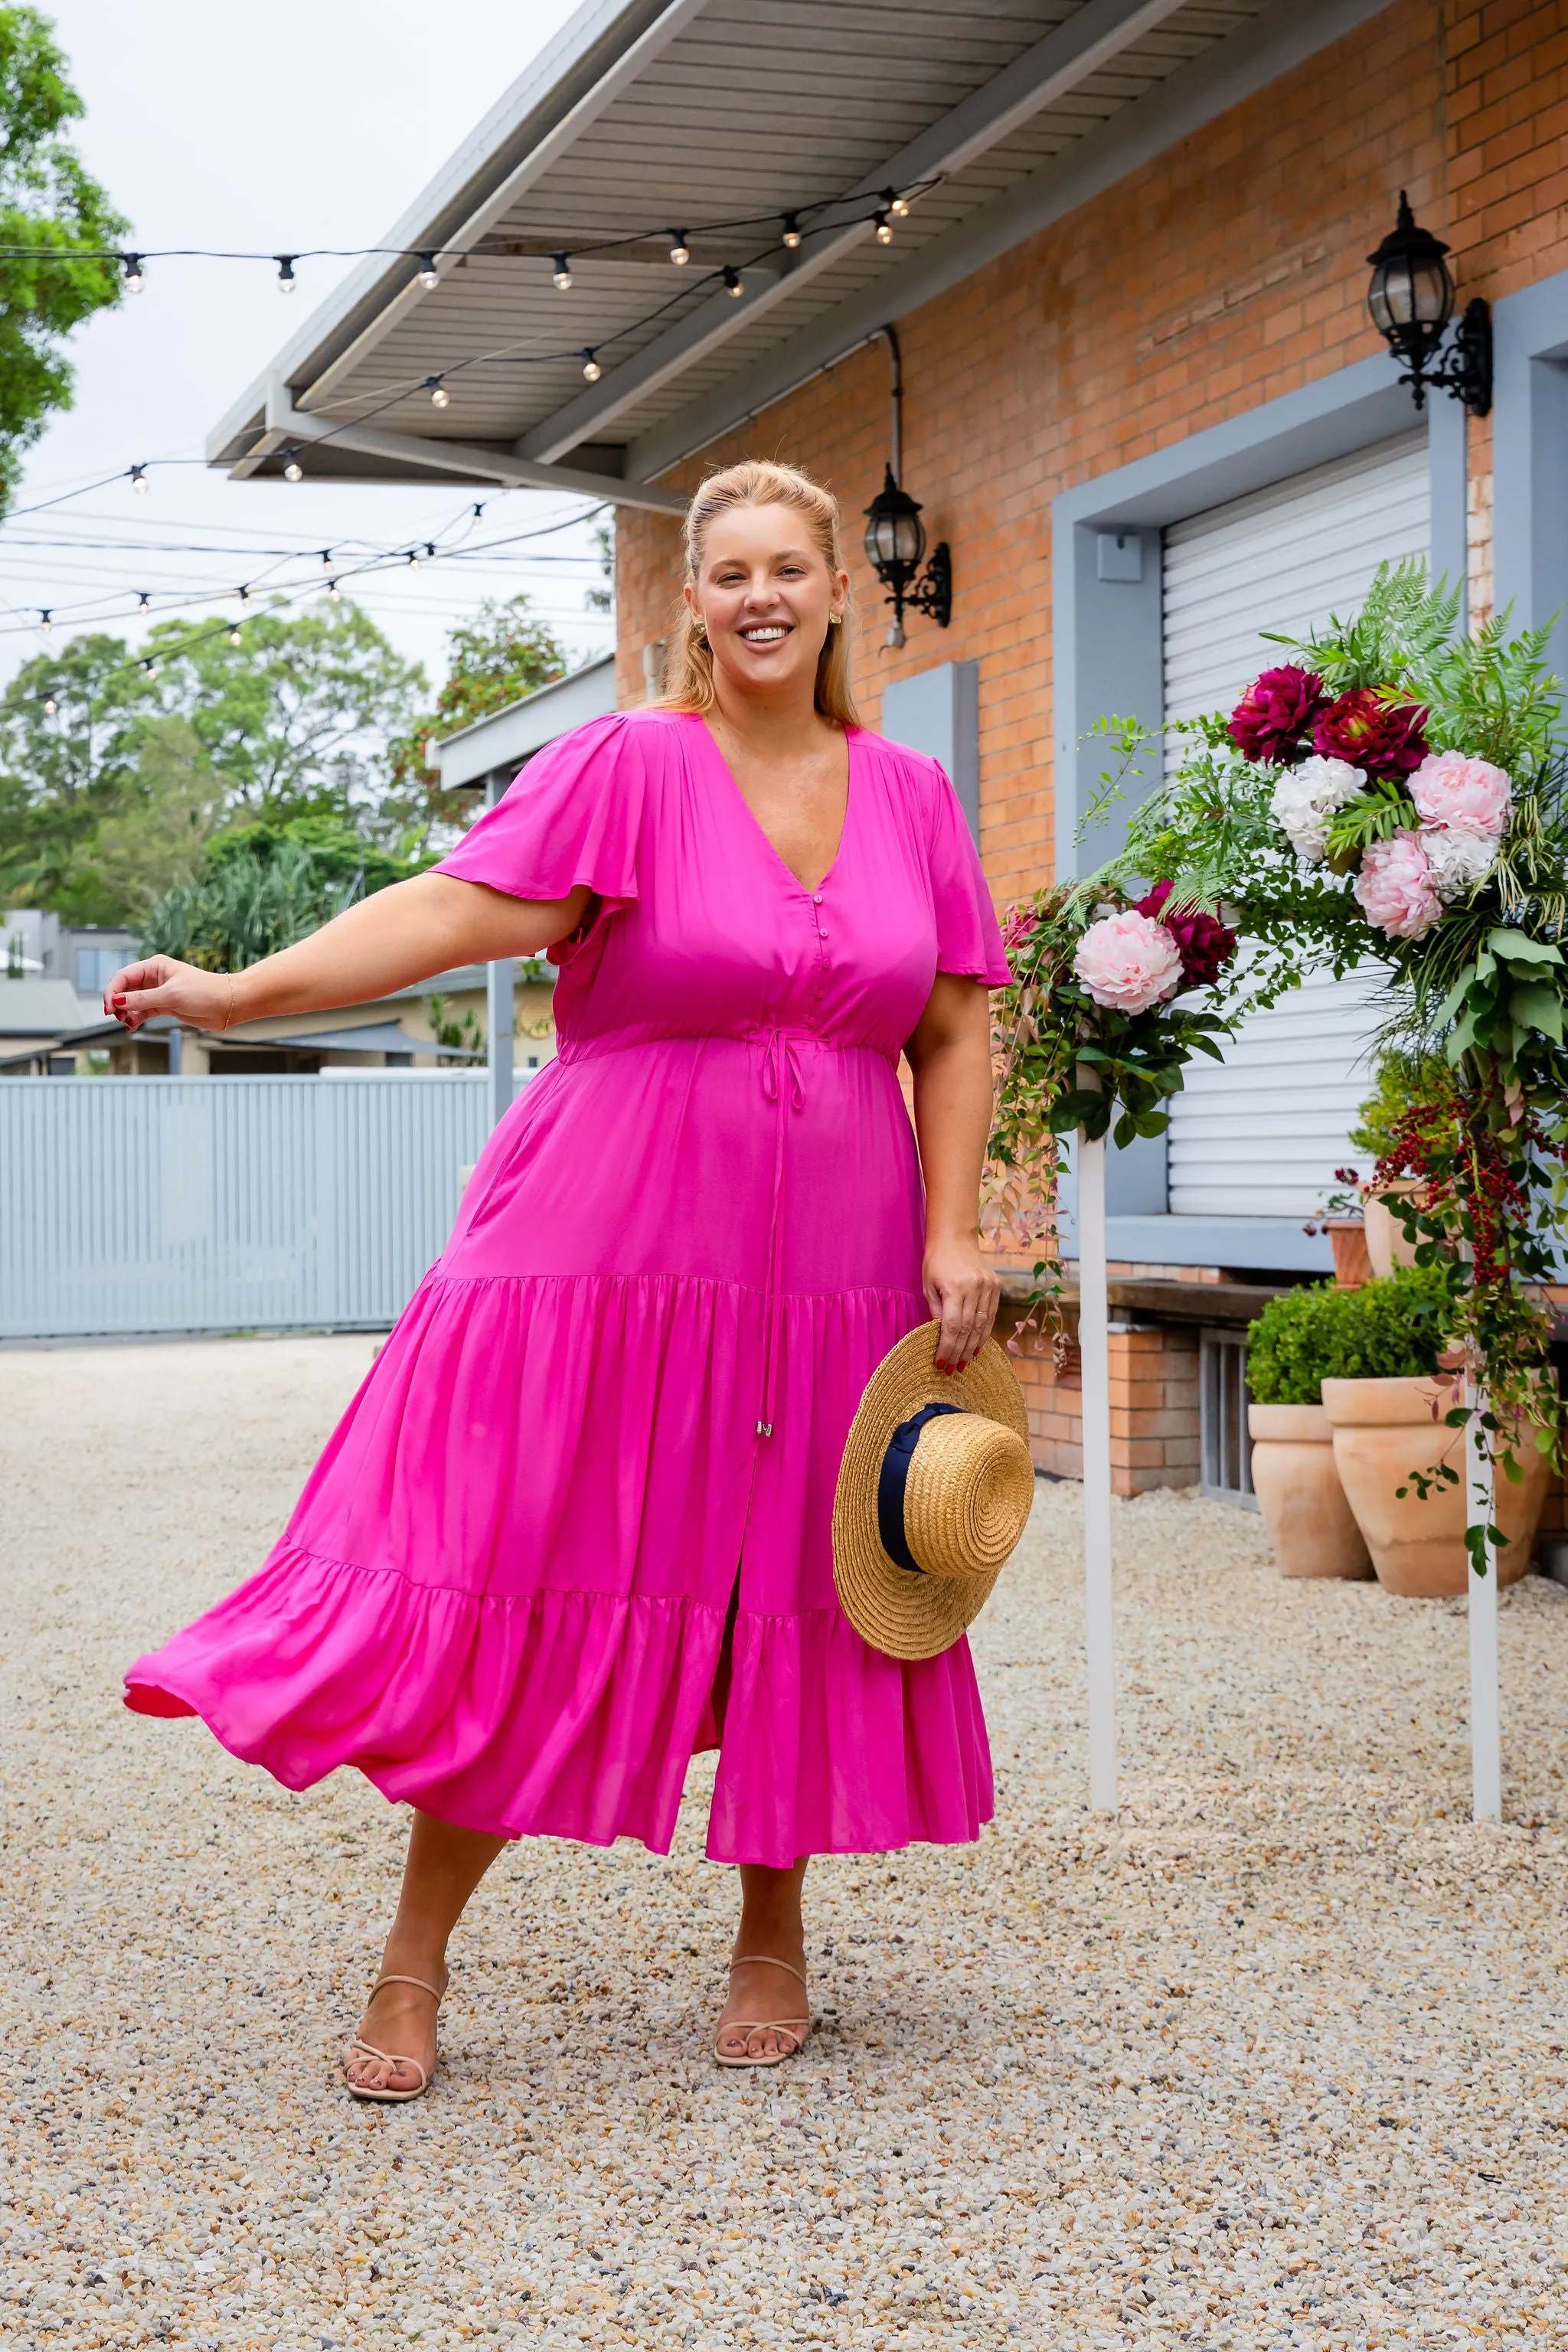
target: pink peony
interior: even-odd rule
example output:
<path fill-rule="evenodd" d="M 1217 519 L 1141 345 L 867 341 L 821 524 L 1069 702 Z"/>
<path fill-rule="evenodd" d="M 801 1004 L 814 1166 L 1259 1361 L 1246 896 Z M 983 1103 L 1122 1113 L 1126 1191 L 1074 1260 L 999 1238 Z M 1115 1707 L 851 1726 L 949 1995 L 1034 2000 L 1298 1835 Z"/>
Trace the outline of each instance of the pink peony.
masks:
<path fill-rule="evenodd" d="M 1005 955 L 1010 964 L 1027 944 L 1038 923 L 1038 912 L 1034 907 L 1026 903 L 1015 906 L 1008 910 L 1003 927 L 1003 943 Z"/>
<path fill-rule="evenodd" d="M 1320 754 L 1361 767 L 1370 778 L 1401 781 L 1421 764 L 1428 750 L 1424 730 L 1428 714 L 1423 706 L 1390 704 L 1374 688 L 1352 688 L 1319 714 L 1313 725 L 1313 744 Z"/>
<path fill-rule="evenodd" d="M 1165 911 L 1173 887 L 1169 880 L 1162 880 L 1135 907 L 1137 912 L 1154 918 L 1176 940 L 1181 956 L 1183 986 L 1193 987 L 1213 983 L 1234 954 L 1238 940 L 1235 930 L 1200 909 L 1189 907 L 1173 914 Z"/>
<path fill-rule="evenodd" d="M 1403 828 L 1387 840 L 1376 842 L 1366 850 L 1352 890 L 1369 921 L 1390 937 L 1415 940 L 1424 936 L 1443 912 L 1436 878 L 1418 835 Z"/>
<path fill-rule="evenodd" d="M 1148 915 L 1132 909 L 1111 913 L 1094 921 L 1079 939 L 1074 960 L 1076 974 L 1097 1004 L 1136 1014 L 1174 993 L 1183 981 L 1181 949 L 1169 929 Z"/>
<path fill-rule="evenodd" d="M 1410 779 L 1410 793 L 1418 812 L 1426 824 L 1497 838 L 1507 827 L 1511 803 L 1511 783 L 1507 772 L 1485 761 L 1453 751 L 1429 754 Z"/>
<path fill-rule="evenodd" d="M 1228 725 L 1232 739 L 1248 760 L 1287 763 L 1300 754 L 1323 698 L 1321 678 L 1291 664 L 1262 672 L 1234 711 Z"/>

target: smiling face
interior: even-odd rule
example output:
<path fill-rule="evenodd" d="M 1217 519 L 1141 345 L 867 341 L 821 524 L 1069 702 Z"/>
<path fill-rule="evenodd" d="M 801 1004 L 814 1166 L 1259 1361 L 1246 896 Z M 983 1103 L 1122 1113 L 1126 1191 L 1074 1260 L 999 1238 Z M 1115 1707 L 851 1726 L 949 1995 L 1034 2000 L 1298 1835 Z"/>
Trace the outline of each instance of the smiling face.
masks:
<path fill-rule="evenodd" d="M 848 573 L 832 571 L 815 542 L 805 514 L 788 503 L 739 504 L 715 515 L 705 537 L 698 579 L 685 588 L 687 603 L 706 631 L 719 677 L 742 695 L 767 698 L 813 698 L 819 656 L 836 614 L 842 615 L 848 591 Z"/>

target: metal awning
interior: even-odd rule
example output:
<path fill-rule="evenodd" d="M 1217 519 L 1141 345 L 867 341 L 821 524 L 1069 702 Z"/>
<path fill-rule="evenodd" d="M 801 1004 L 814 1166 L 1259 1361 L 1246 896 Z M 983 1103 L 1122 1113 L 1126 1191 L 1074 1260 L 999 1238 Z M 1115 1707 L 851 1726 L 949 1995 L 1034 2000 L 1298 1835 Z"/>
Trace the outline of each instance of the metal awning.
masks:
<path fill-rule="evenodd" d="M 613 711 L 616 706 L 616 665 L 613 654 L 594 662 L 479 719 L 436 743 L 433 759 L 444 790 L 476 789 L 499 773 L 510 781 L 532 754 L 570 730 Z"/>
<path fill-rule="evenodd" d="M 279 473 L 292 450 L 310 478 L 543 486 L 674 512 L 685 502 L 656 479 L 682 457 L 1105 186 L 1387 5 L 1381 0 L 991 0 L 958 7 L 865 0 L 588 0 L 383 241 L 401 253 L 363 262 L 213 434 L 208 460 L 237 476 Z M 911 210 L 879 244 L 871 213 L 887 188 L 911 194 Z M 783 215 L 802 215 L 803 243 L 784 248 Z M 690 262 L 671 267 L 674 231 L 686 232 Z M 553 285 L 556 253 L 570 256 L 570 290 Z M 639 241 L 595 256 L 594 244 L 631 236 Z M 737 270 L 742 291 L 731 297 L 719 273 Z M 584 382 L 585 351 L 603 373 Z"/>

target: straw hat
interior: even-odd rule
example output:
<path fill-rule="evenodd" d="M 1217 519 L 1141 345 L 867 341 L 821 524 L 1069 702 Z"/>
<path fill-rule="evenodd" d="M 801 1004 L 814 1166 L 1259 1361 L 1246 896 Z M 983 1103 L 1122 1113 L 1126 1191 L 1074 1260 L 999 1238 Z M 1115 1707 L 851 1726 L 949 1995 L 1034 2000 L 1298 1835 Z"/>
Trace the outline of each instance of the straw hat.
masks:
<path fill-rule="evenodd" d="M 841 1607 L 863 1639 L 888 1655 L 912 1660 L 934 1656 L 952 1645 L 982 1609 L 1028 1519 L 1035 1483 L 1026 1410 L 1016 1375 L 1002 1347 L 989 1340 L 964 1371 L 948 1376 L 934 1370 L 934 1349 L 941 1327 L 934 1321 L 910 1333 L 892 1349 L 868 1381 L 847 1439 L 837 1483 L 832 1526 L 835 1580 Z"/>

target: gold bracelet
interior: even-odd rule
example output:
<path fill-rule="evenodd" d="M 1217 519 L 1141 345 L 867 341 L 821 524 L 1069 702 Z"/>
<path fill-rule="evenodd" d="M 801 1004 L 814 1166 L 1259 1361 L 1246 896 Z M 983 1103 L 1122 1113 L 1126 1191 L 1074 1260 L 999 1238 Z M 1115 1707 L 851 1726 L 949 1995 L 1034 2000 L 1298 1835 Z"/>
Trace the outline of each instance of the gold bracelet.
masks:
<path fill-rule="evenodd" d="M 231 1025 L 234 1015 L 234 1003 L 235 977 L 231 972 L 229 976 L 229 987 L 225 1018 L 220 1034 L 226 1034 Z"/>

